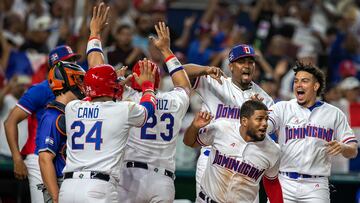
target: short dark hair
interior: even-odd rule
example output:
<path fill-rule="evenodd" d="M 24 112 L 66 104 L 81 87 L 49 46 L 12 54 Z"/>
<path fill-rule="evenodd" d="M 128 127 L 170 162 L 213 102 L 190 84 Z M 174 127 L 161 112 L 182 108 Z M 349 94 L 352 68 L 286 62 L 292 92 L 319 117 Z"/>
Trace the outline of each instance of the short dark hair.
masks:
<path fill-rule="evenodd" d="M 246 117 L 244 118 L 249 118 L 253 115 L 256 110 L 263 110 L 268 111 L 268 109 L 266 105 L 260 101 L 252 100 L 248 100 L 241 106 L 240 113 L 240 118 Z"/>
<path fill-rule="evenodd" d="M 312 63 L 306 64 L 305 64 L 299 61 L 297 61 L 294 68 L 295 73 L 295 77 L 296 76 L 298 72 L 303 71 L 307 72 L 313 75 L 317 81 L 320 85 L 320 87 L 317 91 L 317 96 L 319 96 L 324 93 L 323 92 L 325 88 L 325 76 L 324 72 L 317 67 L 311 64 Z"/>
<path fill-rule="evenodd" d="M 130 29 L 131 30 L 132 29 L 130 25 L 126 24 L 121 24 L 123 25 L 120 25 L 116 28 L 115 33 L 115 34 L 119 34 L 123 29 Z"/>

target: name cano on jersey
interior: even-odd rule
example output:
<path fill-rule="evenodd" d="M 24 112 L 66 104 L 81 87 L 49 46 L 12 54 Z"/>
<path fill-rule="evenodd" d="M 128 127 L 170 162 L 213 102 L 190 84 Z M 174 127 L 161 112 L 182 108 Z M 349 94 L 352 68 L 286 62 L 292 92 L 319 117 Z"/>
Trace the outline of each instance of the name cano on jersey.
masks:
<path fill-rule="evenodd" d="M 240 107 L 232 106 L 234 107 L 223 105 L 225 104 L 218 104 L 217 110 L 216 113 L 215 119 L 222 118 L 240 119 Z"/>
<path fill-rule="evenodd" d="M 242 161 L 238 160 L 234 158 L 228 157 L 217 150 L 216 151 L 216 152 L 214 160 L 212 164 L 215 164 L 235 172 L 246 176 L 254 180 L 255 181 L 257 181 L 262 174 L 264 173 L 265 169 L 261 170 L 253 166 Z"/>
<path fill-rule="evenodd" d="M 302 127 L 291 127 L 287 126 L 285 129 L 286 138 L 285 143 L 289 140 L 296 139 L 303 139 L 306 137 L 312 137 L 325 140 L 325 141 L 330 142 L 332 139 L 334 131 L 333 129 L 327 129 L 315 126 L 309 125 L 308 126 Z"/>
<path fill-rule="evenodd" d="M 86 107 L 80 107 L 79 109 L 78 107 L 77 117 L 80 118 L 98 118 L 99 114 L 99 108 L 97 107 L 92 108 Z"/>

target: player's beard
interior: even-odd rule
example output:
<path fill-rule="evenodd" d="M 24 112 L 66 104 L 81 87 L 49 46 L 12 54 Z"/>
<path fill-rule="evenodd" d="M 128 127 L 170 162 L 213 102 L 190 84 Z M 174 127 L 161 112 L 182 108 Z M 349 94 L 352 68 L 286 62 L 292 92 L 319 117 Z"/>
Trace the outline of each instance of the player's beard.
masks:
<path fill-rule="evenodd" d="M 256 130 L 254 130 L 248 129 L 247 131 L 247 135 L 252 138 L 254 142 L 259 141 L 261 141 L 265 139 L 265 134 L 264 136 L 258 135 L 257 136 Z"/>
<path fill-rule="evenodd" d="M 250 88 L 251 80 L 243 79 L 241 79 L 239 84 L 241 89 L 244 90 L 246 90 Z"/>

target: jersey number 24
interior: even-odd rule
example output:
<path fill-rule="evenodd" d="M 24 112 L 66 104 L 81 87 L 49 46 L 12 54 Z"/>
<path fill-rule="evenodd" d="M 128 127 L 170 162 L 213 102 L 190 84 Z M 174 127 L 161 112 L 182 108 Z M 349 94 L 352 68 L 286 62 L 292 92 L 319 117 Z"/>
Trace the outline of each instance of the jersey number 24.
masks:
<path fill-rule="evenodd" d="M 166 127 L 167 132 L 160 132 L 160 137 L 165 141 L 169 141 L 172 139 L 173 135 L 174 118 L 172 114 L 168 113 L 165 113 L 160 116 L 160 121 L 163 122 L 167 122 Z M 155 140 L 157 135 L 156 134 L 148 133 L 147 134 L 147 129 L 150 128 L 154 128 L 157 124 L 157 117 L 154 115 L 148 119 L 147 121 L 141 129 L 141 139 Z M 151 118 L 152 122 L 148 122 L 150 121 L 150 118 Z"/>
<path fill-rule="evenodd" d="M 100 146 L 102 142 L 101 133 L 102 125 L 102 121 L 98 121 L 94 124 L 86 135 L 85 139 L 85 143 L 79 143 L 78 137 L 79 138 L 81 138 L 84 134 L 85 130 L 85 126 L 83 122 L 81 121 L 74 121 L 71 126 L 72 130 L 79 126 L 79 130 L 77 132 L 73 133 L 71 137 L 72 149 L 79 150 L 83 150 L 84 148 L 84 144 L 87 143 L 91 143 L 95 144 L 95 150 L 100 150 Z"/>

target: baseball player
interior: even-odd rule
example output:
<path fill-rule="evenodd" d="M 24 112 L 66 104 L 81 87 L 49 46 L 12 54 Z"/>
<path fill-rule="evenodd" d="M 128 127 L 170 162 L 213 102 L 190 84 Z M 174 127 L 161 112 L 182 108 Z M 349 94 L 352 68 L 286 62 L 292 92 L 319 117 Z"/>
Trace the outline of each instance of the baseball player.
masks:
<path fill-rule="evenodd" d="M 218 77 L 220 74 L 217 70 L 212 67 L 206 67 L 194 65 L 193 64 L 185 65 L 184 67 L 190 79 L 196 78 L 194 86 L 195 92 L 199 94 L 203 101 L 202 107 L 202 111 L 207 111 L 214 115 L 215 120 L 222 118 L 231 121 L 238 122 L 240 114 L 240 107 L 245 101 L 258 96 L 269 108 L 273 103 L 272 98 L 256 84 L 252 80 L 253 74 L 255 70 L 255 58 L 256 56 L 253 48 L 249 45 L 240 44 L 232 48 L 229 54 L 229 67 L 232 73 L 232 78 Z M 196 189 L 198 195 L 199 193 L 201 178 L 205 168 L 210 151 L 209 147 L 202 147 L 200 156 L 197 163 L 196 178 Z"/>
<path fill-rule="evenodd" d="M 29 88 L 27 92 L 20 98 L 17 104 L 10 113 L 7 119 L 4 123 L 5 131 L 9 147 L 11 151 L 14 164 L 14 174 L 17 179 L 24 179 L 28 176 L 31 198 L 31 202 L 44 202 L 42 193 L 37 186 L 42 184 L 42 182 L 38 160 L 38 156 L 35 153 L 35 141 L 37 134 L 37 124 L 40 120 L 45 110 L 46 105 L 51 101 L 55 99 L 55 97 L 51 89 L 47 80 L 46 80 Z M 58 61 L 74 61 L 80 58 L 80 55 L 74 53 L 70 47 L 66 46 L 59 46 L 52 50 L 49 55 L 49 67 L 53 67 Z M 20 153 L 18 142 L 18 130 L 17 125 L 28 117 L 29 127 L 28 138 L 26 143 Z"/>
<path fill-rule="evenodd" d="M 170 49 L 170 36 L 169 29 L 164 22 L 160 22 L 155 27 L 158 38 L 151 38 L 152 43 L 159 49 L 165 58 L 165 61 L 175 87 L 172 91 L 166 92 L 157 92 L 157 108 L 153 117 L 149 119 L 142 128 L 131 128 L 129 138 L 125 148 L 124 165 L 120 182 L 120 198 L 121 202 L 135 202 L 139 203 L 144 202 L 173 202 L 175 197 L 175 188 L 174 184 L 175 174 L 175 159 L 176 143 L 183 118 L 187 111 L 189 104 L 190 83 L 188 78 L 180 63 Z M 139 91 L 140 87 L 133 78 L 131 88 L 138 91 L 133 91 L 127 94 L 129 99 L 138 102 L 142 94 Z M 133 72 L 138 72 L 138 66 L 134 66 Z M 139 193 L 139 191 L 147 191 L 143 193 Z M 158 69 L 155 64 L 153 68 Z"/>
<path fill-rule="evenodd" d="M 151 38 L 153 43 L 161 52 L 166 59 L 166 64 L 173 81 L 175 87 L 173 91 L 162 93 L 157 93 L 157 103 L 155 115 L 150 118 L 142 128 L 131 128 L 129 138 L 125 149 L 124 164 L 120 181 L 120 202 L 173 202 L 175 195 L 174 181 L 175 175 L 175 148 L 177 136 L 179 132 L 182 120 L 188 108 L 189 102 L 190 83 L 187 76 L 180 63 L 170 49 L 170 44 L 169 29 L 164 22 L 161 22 L 155 26 L 158 38 Z M 124 94 L 124 99 L 139 102 L 142 95 L 140 86 L 132 77 L 131 84 L 133 90 L 129 87 Z M 94 30 L 101 30 L 102 24 L 106 22 L 102 20 L 101 15 L 97 20 L 97 14 L 93 14 L 91 33 L 99 33 Z M 95 61 L 97 56 L 101 64 L 102 57 L 97 46 L 96 51 L 87 57 L 89 61 Z M 152 64 L 153 69 L 157 71 L 155 82 L 155 88 L 158 88 L 160 80 L 157 66 Z M 133 72 L 139 74 L 139 62 L 133 68 Z M 137 191 L 147 191 L 141 194 Z M 91 37 L 89 44 L 91 48 Z M 99 9 L 103 5 L 99 4 Z"/>
<path fill-rule="evenodd" d="M 279 179 L 282 186 L 284 197 L 284 202 L 312 202 L 321 203 L 330 202 L 328 179 L 331 167 L 330 158 L 335 155 L 340 154 L 347 158 L 354 158 L 357 154 L 357 141 L 353 132 L 349 125 L 345 116 L 339 109 L 325 102 L 317 100 L 317 96 L 321 95 L 325 85 L 325 77 L 322 71 L 311 65 L 305 65 L 298 62 L 295 68 L 295 76 L 293 88 L 296 99 L 277 103 L 271 107 L 271 111 L 269 119 L 269 132 L 279 130 L 278 141 L 281 149 L 280 174 Z"/>
<path fill-rule="evenodd" d="M 129 132 L 130 127 L 135 126 L 140 127 L 144 125 L 149 117 L 154 116 L 156 101 L 154 94 L 154 77 L 155 71 L 151 70 L 149 60 L 144 60 L 140 62 L 141 75 L 133 74 L 136 80 L 142 87 L 143 95 L 140 101 L 140 105 L 133 102 L 123 101 L 117 101 L 121 97 L 123 89 L 117 80 L 117 76 L 114 68 L 109 65 L 100 65 L 90 68 L 85 75 L 84 82 L 87 96 L 92 101 L 87 101 L 75 100 L 68 103 L 65 109 L 66 130 L 68 138 L 66 143 L 67 147 L 66 153 L 67 155 L 66 164 L 63 171 L 64 175 L 64 180 L 61 186 L 59 196 L 59 202 L 67 203 L 70 202 L 94 202 L 98 203 L 119 202 L 118 195 L 118 184 L 120 176 L 121 161 L 123 156 L 123 151 Z"/>
<path fill-rule="evenodd" d="M 49 71 L 48 80 L 51 88 L 56 97 L 53 101 L 49 103 L 43 116 L 39 124 L 39 132 L 36 141 L 36 146 L 35 153 L 39 155 L 39 163 L 42 177 L 45 187 L 43 190 L 44 198 L 44 203 L 54 202 L 58 202 L 59 187 L 61 184 L 63 175 L 62 171 L 65 165 L 66 153 L 66 139 L 65 118 L 64 113 L 66 104 L 72 100 L 84 98 L 84 94 L 81 92 L 82 86 L 82 80 L 86 72 L 79 66 L 72 63 L 62 62 L 58 62 L 56 66 Z"/>
<path fill-rule="evenodd" d="M 207 146 L 212 145 L 211 151 L 205 172 L 201 181 L 201 189 L 195 202 L 207 203 L 211 202 L 232 203 L 254 202 L 258 193 L 260 180 L 264 176 L 264 186 L 270 201 L 278 203 L 283 202 L 281 187 L 277 177 L 279 172 L 280 149 L 266 134 L 268 115 L 268 109 L 262 102 L 258 101 L 249 100 L 242 105 L 240 111 L 240 122 L 232 122 L 225 119 L 219 119 L 209 124 L 212 118 L 211 114 L 207 112 L 199 112 L 195 117 L 192 123 L 185 132 L 184 143 L 190 147 Z"/>

